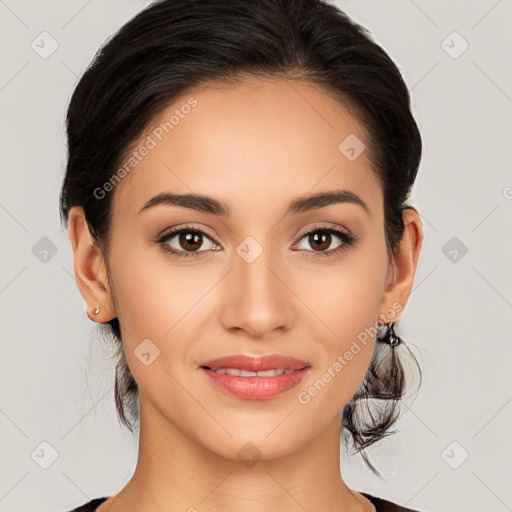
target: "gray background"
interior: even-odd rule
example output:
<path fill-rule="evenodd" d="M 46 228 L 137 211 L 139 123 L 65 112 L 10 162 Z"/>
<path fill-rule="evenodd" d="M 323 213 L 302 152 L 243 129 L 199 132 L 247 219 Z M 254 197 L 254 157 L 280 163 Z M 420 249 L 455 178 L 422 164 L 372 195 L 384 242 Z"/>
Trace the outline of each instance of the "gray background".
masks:
<path fill-rule="evenodd" d="M 351 0 L 336 4 L 369 29 L 398 65 L 411 90 L 413 107 L 424 139 L 424 155 L 412 199 L 421 214 L 425 236 L 413 293 L 400 321 L 402 335 L 409 341 L 423 368 L 424 378 L 419 393 L 408 395 L 397 434 L 369 450 L 373 460 L 387 480 L 383 483 L 367 471 L 360 457 L 342 453 L 342 473 L 349 485 L 423 511 L 512 511 L 511 462 L 512 388 L 511 384 L 512 228 L 511 118 L 512 106 L 512 4 L 510 0 L 449 1 L 403 0 L 389 1 Z M 122 0 L 0 1 L 0 122 L 1 160 L 0 221 L 2 240 L 0 279 L 1 344 L 0 349 L 0 512 L 61 512 L 93 498 L 116 493 L 130 477 L 136 461 L 137 443 L 116 419 L 113 394 L 114 372 L 113 350 L 104 346 L 97 325 L 87 319 L 83 300 L 74 282 L 71 246 L 58 218 L 58 196 L 66 159 L 64 128 L 65 109 L 77 80 L 103 41 L 149 2 Z M 51 55 L 40 56 L 52 49 L 52 38 L 59 45 Z"/>

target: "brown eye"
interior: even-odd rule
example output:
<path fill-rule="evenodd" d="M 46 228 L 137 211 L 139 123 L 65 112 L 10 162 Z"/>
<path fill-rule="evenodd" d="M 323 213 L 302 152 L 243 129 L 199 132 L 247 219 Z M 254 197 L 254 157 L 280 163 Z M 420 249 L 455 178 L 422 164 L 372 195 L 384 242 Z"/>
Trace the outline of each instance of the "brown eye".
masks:
<path fill-rule="evenodd" d="M 173 230 L 169 232 L 160 238 L 157 243 L 161 245 L 165 251 L 170 253 L 179 257 L 188 257 L 196 253 L 205 252 L 209 250 L 218 250 L 216 244 L 212 241 L 211 237 L 202 230 L 197 228 L 190 228 L 186 227 Z M 205 241 L 207 243 L 205 248 Z"/>
<path fill-rule="evenodd" d="M 329 248 L 331 244 L 332 234 L 326 231 L 319 231 L 308 235 L 308 242 L 313 249 L 323 251 Z"/>
<path fill-rule="evenodd" d="M 312 250 L 296 245 L 300 249 L 304 249 L 306 252 L 315 253 L 310 256 L 327 256 L 332 255 L 347 249 L 356 243 L 358 239 L 357 237 L 334 226 L 321 226 L 309 231 L 302 236 L 300 240 L 305 240 Z M 336 239 L 341 241 L 334 247 L 332 247 L 333 243 L 336 244 Z"/>
<path fill-rule="evenodd" d="M 178 234 L 178 242 L 179 246 L 180 246 L 186 250 L 197 251 L 201 247 L 203 235 L 188 231 L 189 232 L 182 232 Z"/>

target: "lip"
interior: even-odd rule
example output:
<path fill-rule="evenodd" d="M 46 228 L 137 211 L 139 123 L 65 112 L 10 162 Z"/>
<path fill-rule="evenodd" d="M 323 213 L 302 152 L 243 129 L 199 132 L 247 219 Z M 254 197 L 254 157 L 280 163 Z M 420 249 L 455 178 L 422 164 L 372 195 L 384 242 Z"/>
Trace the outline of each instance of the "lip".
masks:
<path fill-rule="evenodd" d="M 228 395 L 243 399 L 254 400 L 264 400 L 273 398 L 291 389 L 299 384 L 310 370 L 311 366 L 308 362 L 289 357 L 274 354 L 261 357 L 256 357 L 238 354 L 204 362 L 199 368 L 211 384 Z M 263 371 L 281 368 L 294 371 L 271 377 L 245 377 L 219 373 L 213 371 L 221 368 L 233 368 L 250 371 Z"/>
<path fill-rule="evenodd" d="M 297 370 L 299 370 L 312 365 L 308 362 L 290 357 L 277 354 L 273 354 L 262 356 L 252 356 L 241 354 L 237 354 L 208 361 L 201 363 L 200 367 L 207 367 L 213 370 L 221 368 L 235 368 L 250 371 L 264 371 L 279 368 Z"/>
<path fill-rule="evenodd" d="M 248 400 L 264 400 L 273 398 L 289 390 L 298 385 L 309 371 L 312 367 L 306 367 L 299 370 L 295 370 L 290 373 L 272 377 L 244 377 L 218 373 L 212 370 L 205 368 L 201 368 L 201 372 L 206 375 L 210 383 L 220 390 L 231 396 Z"/>

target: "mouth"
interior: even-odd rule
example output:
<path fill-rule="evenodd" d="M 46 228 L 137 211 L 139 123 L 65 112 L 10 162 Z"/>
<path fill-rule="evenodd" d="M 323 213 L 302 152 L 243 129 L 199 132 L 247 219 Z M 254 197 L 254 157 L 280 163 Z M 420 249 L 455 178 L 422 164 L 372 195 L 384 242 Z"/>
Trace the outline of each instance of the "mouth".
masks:
<path fill-rule="evenodd" d="M 297 370 L 281 368 L 273 369 L 262 371 L 255 372 L 247 370 L 236 368 L 222 368 L 214 369 L 207 366 L 202 366 L 202 368 L 212 371 L 216 373 L 224 374 L 228 374 L 233 376 L 244 377 L 275 377 L 280 375 L 292 373 Z"/>
<path fill-rule="evenodd" d="M 218 389 L 230 395 L 238 398 L 254 400 L 270 399 L 298 385 L 309 371 L 312 365 L 308 362 L 286 356 L 272 354 L 268 356 L 256 357 L 239 354 L 205 362 L 198 368 L 208 377 L 208 381 Z"/>

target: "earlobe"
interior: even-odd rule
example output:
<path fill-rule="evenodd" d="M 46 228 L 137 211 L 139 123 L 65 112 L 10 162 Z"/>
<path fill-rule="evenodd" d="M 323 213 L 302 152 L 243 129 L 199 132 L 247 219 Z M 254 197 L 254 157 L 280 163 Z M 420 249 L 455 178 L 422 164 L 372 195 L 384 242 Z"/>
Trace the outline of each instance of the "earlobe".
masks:
<path fill-rule="evenodd" d="M 72 207 L 69 212 L 68 221 L 69 236 L 74 254 L 74 269 L 76 282 L 80 292 L 87 304 L 87 315 L 91 321 L 103 323 L 116 317 L 115 310 L 113 306 L 103 254 L 101 249 L 93 240 L 88 227 L 82 207 Z"/>
<path fill-rule="evenodd" d="M 379 312 L 379 318 L 388 311 L 397 309 L 393 305 L 399 304 L 400 306 L 398 313 L 404 309 L 412 290 L 423 239 L 423 233 L 422 224 L 417 211 L 413 208 L 409 208 L 403 211 L 404 229 L 404 233 L 401 241 L 397 247 L 392 258 L 393 272 L 394 279 L 388 285 L 382 297 Z M 394 318 L 385 317 L 390 321 L 396 321 L 399 315 Z"/>

